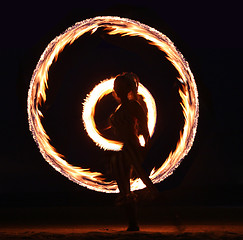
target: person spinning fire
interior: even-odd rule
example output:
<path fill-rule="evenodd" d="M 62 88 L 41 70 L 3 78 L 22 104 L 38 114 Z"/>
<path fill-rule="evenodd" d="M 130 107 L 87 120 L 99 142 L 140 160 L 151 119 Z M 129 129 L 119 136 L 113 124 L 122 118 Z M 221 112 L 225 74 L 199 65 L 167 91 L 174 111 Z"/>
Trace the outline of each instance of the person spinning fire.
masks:
<path fill-rule="evenodd" d="M 140 144 L 138 136 L 141 134 L 145 141 L 145 149 L 150 139 L 147 123 L 146 105 L 144 103 L 139 97 L 140 97 L 137 92 L 138 89 L 139 79 L 137 75 L 133 73 L 124 73 L 117 76 L 114 82 L 113 95 L 120 104 L 113 114 L 110 117 L 110 124 L 116 138 L 123 143 L 122 150 L 114 154 L 111 160 L 112 171 L 120 192 L 117 202 L 118 205 L 124 205 L 128 219 L 128 226 L 127 231 L 139 231 L 139 228 L 137 220 L 137 195 L 133 192 L 131 192 L 130 185 L 130 179 L 133 172 L 141 179 L 148 189 L 150 193 L 150 195 L 157 196 L 158 191 L 155 187 L 143 168 L 142 167 L 144 148 Z"/>

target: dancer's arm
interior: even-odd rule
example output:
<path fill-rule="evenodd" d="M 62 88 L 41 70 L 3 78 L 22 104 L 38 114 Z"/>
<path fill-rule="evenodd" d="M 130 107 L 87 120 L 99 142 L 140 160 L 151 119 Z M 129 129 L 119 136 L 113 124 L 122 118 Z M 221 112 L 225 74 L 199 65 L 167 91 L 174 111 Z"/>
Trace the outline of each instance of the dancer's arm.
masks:
<path fill-rule="evenodd" d="M 138 102 L 134 101 L 131 104 L 131 110 L 132 112 L 138 120 L 139 124 L 139 129 L 141 134 L 143 135 L 146 145 L 148 144 L 150 137 L 147 124 L 147 116 L 142 107 Z"/>

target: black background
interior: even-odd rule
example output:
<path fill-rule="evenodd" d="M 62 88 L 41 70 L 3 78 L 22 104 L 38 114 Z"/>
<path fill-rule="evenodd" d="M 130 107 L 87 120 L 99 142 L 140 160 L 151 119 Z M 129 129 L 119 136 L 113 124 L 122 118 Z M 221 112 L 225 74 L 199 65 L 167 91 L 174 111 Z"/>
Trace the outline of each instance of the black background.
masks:
<path fill-rule="evenodd" d="M 42 52 L 51 40 L 78 21 L 101 15 L 121 16 L 137 20 L 154 28 L 168 36 L 182 53 L 188 62 L 195 77 L 199 92 L 200 110 L 198 130 L 193 147 L 174 174 L 157 186 L 164 197 L 160 204 L 209 205 L 223 205 L 236 206 L 242 204 L 241 194 L 243 181 L 243 168 L 241 152 L 242 120 L 241 110 L 242 102 L 240 95 L 242 88 L 242 39 L 241 26 L 242 20 L 240 7 L 232 2 L 196 2 L 192 5 L 183 1 L 179 3 L 171 2 L 135 1 L 97 2 L 87 3 L 70 1 L 55 3 L 41 2 L 31 3 L 5 3 L 1 17 L 1 144 L 0 193 L 2 206 L 11 206 L 54 205 L 109 204 L 114 200 L 114 195 L 94 192 L 83 188 L 65 178 L 44 161 L 28 129 L 28 122 L 26 108 L 28 86 L 34 69 Z M 98 81 L 124 71 L 132 71 L 138 74 L 141 80 L 154 96 L 159 109 L 157 126 L 159 134 L 155 135 L 154 144 L 150 152 L 148 167 L 157 160 L 163 159 L 176 142 L 181 116 L 177 96 L 176 73 L 169 63 L 163 60 L 162 53 L 138 39 L 110 40 L 98 35 L 99 31 L 95 36 L 85 36 L 63 51 L 50 70 L 50 83 L 49 96 L 44 112 L 47 116 L 45 124 L 54 146 L 74 164 L 90 165 L 86 167 L 102 168 L 110 155 L 98 149 L 84 133 L 80 118 L 83 99 Z"/>

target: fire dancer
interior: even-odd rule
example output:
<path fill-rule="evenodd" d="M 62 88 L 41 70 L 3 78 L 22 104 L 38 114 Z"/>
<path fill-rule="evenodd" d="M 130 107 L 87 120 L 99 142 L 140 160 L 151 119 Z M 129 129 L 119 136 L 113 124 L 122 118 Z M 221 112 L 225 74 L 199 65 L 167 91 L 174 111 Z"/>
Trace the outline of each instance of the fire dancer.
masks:
<path fill-rule="evenodd" d="M 143 168 L 142 167 L 144 149 L 140 144 L 138 136 L 141 134 L 145 141 L 145 148 L 150 140 L 147 124 L 147 120 L 146 107 L 138 102 L 142 102 L 137 93 L 139 80 L 136 74 L 132 73 L 124 73 L 117 76 L 114 83 L 114 96 L 120 104 L 114 113 L 110 116 L 110 123 L 115 135 L 119 141 L 123 142 L 123 147 L 121 151 L 114 154 L 111 162 L 113 173 L 119 189 L 120 195 L 117 201 L 118 205 L 124 205 L 128 216 L 128 226 L 127 231 L 139 231 L 139 228 L 136 215 L 137 195 L 130 190 L 130 180 L 133 170 L 139 179 L 140 178 L 150 191 L 153 196 L 157 196 L 157 190 Z"/>

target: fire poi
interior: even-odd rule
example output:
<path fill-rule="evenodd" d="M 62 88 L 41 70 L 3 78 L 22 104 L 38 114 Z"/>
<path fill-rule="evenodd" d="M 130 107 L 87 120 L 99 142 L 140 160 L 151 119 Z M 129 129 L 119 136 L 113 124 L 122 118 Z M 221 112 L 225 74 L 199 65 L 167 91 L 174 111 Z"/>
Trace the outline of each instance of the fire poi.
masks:
<path fill-rule="evenodd" d="M 180 52 L 176 48 L 171 40 L 166 36 L 153 28 L 134 20 L 124 18 L 107 16 L 93 18 L 78 22 L 63 33 L 50 42 L 41 56 L 32 76 L 28 94 L 28 113 L 29 127 L 35 141 L 44 159 L 53 167 L 62 174 L 74 182 L 84 187 L 97 191 L 109 193 L 119 192 L 115 181 L 107 182 L 103 179 L 102 174 L 98 172 L 92 172 L 88 169 L 70 165 L 65 158 L 55 150 L 55 149 L 50 143 L 50 139 L 41 122 L 44 117 L 39 108 L 41 104 L 45 104 L 46 98 L 46 89 L 48 85 L 48 71 L 54 60 L 57 60 L 59 54 L 67 44 L 71 44 L 77 39 L 87 32 L 93 33 L 100 27 L 104 28 L 109 35 L 130 36 L 135 36 L 143 38 L 150 44 L 155 46 L 166 54 L 166 58 L 171 62 L 179 74 L 178 81 L 180 81 L 182 86 L 179 91 L 184 118 L 184 125 L 180 133 L 180 138 L 174 151 L 171 151 L 168 157 L 158 169 L 153 169 L 149 176 L 153 183 L 159 183 L 172 174 L 175 169 L 179 166 L 183 158 L 187 155 L 191 148 L 195 137 L 199 113 L 199 105 L 198 94 L 196 84 L 188 63 Z M 110 79 L 100 79 L 101 82 L 93 89 L 84 102 L 83 107 L 83 123 L 88 134 L 96 144 L 98 146 L 105 150 L 119 151 L 123 143 L 103 138 L 95 126 L 94 121 L 94 109 L 95 105 L 98 100 L 112 91 L 113 87 L 114 78 Z M 148 126 L 150 137 L 153 134 L 156 123 L 156 106 L 155 101 L 147 89 L 140 83 L 138 91 L 144 97 L 148 112 Z M 131 180 L 131 191 L 142 189 L 145 187 L 140 178 Z M 140 139 L 142 145 L 143 139 Z"/>

